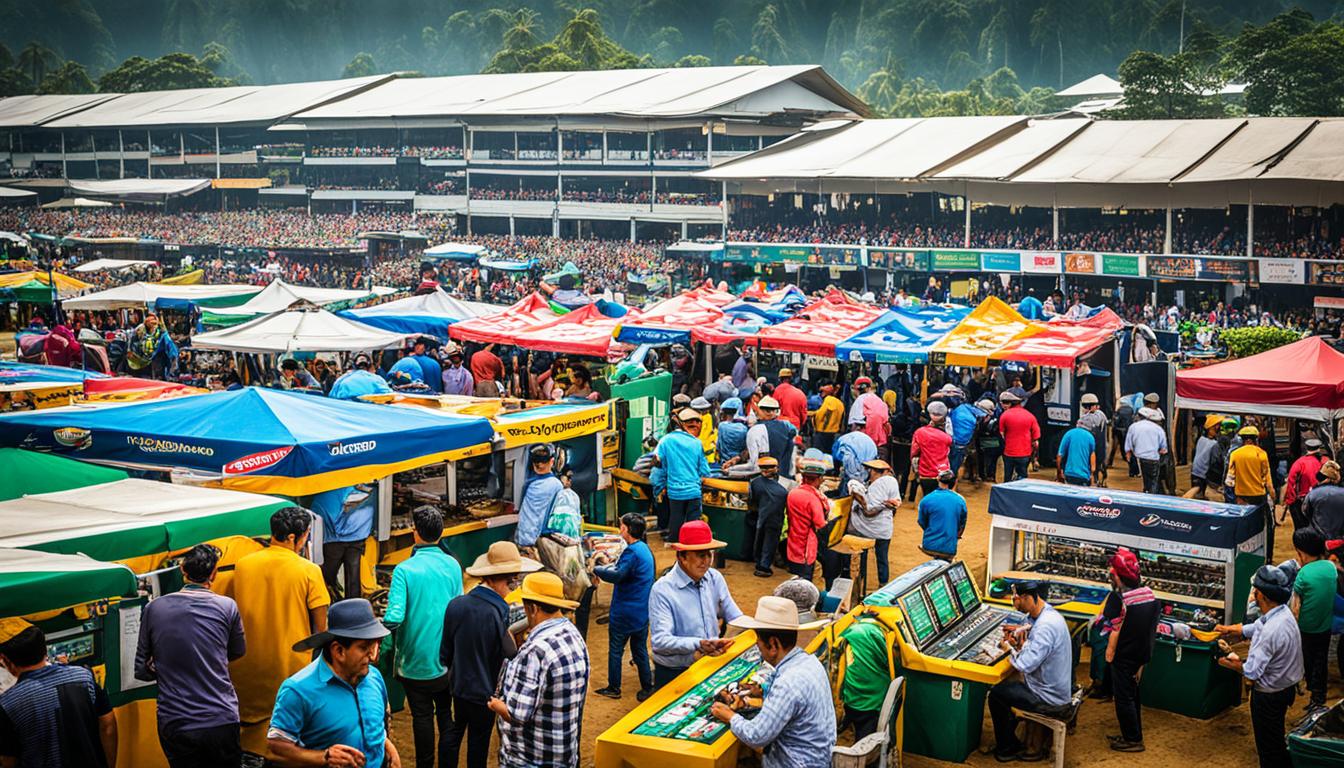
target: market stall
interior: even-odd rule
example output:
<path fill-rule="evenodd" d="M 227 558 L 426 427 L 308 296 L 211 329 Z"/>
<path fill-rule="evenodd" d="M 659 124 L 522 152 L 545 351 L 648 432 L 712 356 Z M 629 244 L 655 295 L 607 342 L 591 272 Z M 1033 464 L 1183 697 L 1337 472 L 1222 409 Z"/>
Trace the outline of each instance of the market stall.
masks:
<path fill-rule="evenodd" d="M 560 316 L 543 295 L 533 292 L 497 314 L 476 317 L 453 324 L 449 329 L 449 336 L 455 340 L 483 343 L 512 344 L 516 334 L 554 320 Z"/>
<path fill-rule="evenodd" d="M 345 308 L 355 302 L 368 298 L 373 295 L 370 291 L 326 288 L 293 285 L 277 278 L 242 304 L 203 310 L 200 321 L 206 327 L 228 327 L 265 315 L 285 310 L 297 302 L 303 301 L 334 311 Z"/>
<path fill-rule="evenodd" d="M 62 307 L 67 310 L 105 310 L 161 308 L 160 301 L 175 307 L 184 307 L 190 304 L 206 307 L 216 307 L 236 305 L 243 302 L 260 291 L 262 287 L 251 285 L 209 285 L 136 282 L 63 300 Z"/>
<path fill-rule="evenodd" d="M 756 335 L 756 344 L 765 349 L 831 357 L 835 355 L 836 345 L 869 326 L 882 314 L 882 310 L 872 305 L 856 301 L 838 290 L 832 290 L 825 296 L 805 306 L 789 319 L 761 329 Z"/>
<path fill-rule="evenodd" d="M 929 352 L 940 340 L 958 326 L 970 312 L 970 308 L 956 305 L 932 305 L 915 308 L 894 308 L 886 311 L 871 324 L 836 344 L 835 355 L 839 360 L 887 363 L 923 364 L 928 362 Z"/>
<path fill-rule="evenodd" d="M 631 344 L 648 344 L 657 345 L 677 343 L 686 344 L 693 340 L 711 343 L 724 343 L 732 337 L 720 328 L 726 315 L 722 309 L 738 298 L 707 284 L 693 288 L 644 308 L 637 318 L 630 319 L 620 325 L 616 337 L 618 341 Z"/>
<path fill-rule="evenodd" d="M 638 310 L 630 310 L 619 304 L 598 300 L 543 323 L 521 330 L 514 334 L 510 343 L 529 350 L 548 351 L 580 356 L 607 359 L 614 343 L 613 334 L 624 321 L 639 318 Z"/>
<path fill-rule="evenodd" d="M 1217 665 L 1213 625 L 1240 622 L 1245 615 L 1252 573 L 1265 562 L 1264 520 L 1253 507 L 1098 488 L 1072 486 L 1037 480 L 1021 480 L 992 487 L 990 497 L 991 526 L 988 559 L 989 597 L 1002 600 L 1013 581 L 1028 579 L 1048 581 L 1051 601 L 1071 622 L 1088 622 L 1100 612 L 1109 590 L 1108 561 L 1118 547 L 1126 547 L 1139 556 L 1144 581 L 1164 605 L 1157 644 L 1143 680 L 1144 705 L 1195 717 L 1208 718 L 1240 701 L 1240 677 Z"/>
<path fill-rule="evenodd" d="M 400 347 L 407 338 L 404 334 L 389 332 L 344 318 L 300 299 L 288 308 L 232 326 L 194 335 L 191 340 L 191 348 L 260 354 L 288 354 L 298 352 L 342 352 L 354 350 L 374 350 Z"/>
<path fill-rule="evenodd" d="M 1194 369 L 1181 370 L 1176 373 L 1176 393 L 1178 407 L 1202 411 L 1256 414 L 1326 422 L 1344 406 L 1344 355 L 1317 335 L 1255 355 Z M 1257 383 L 1254 388 L 1246 386 L 1251 381 Z"/>
<path fill-rule="evenodd" d="M 416 295 L 372 306 L 340 311 L 339 316 L 390 332 L 405 334 L 425 334 L 441 339 L 449 338 L 448 328 L 455 323 L 478 317 L 487 317 L 506 311 L 506 307 L 478 302 L 461 300 L 438 288 L 431 293 Z"/>
<path fill-rule="evenodd" d="M 1011 342 L 1041 332 L 1040 324 L 1028 321 L 1012 307 L 996 297 L 989 297 L 963 318 L 957 326 L 934 346 L 930 353 L 930 361 L 934 364 L 952 365 L 985 366 L 995 353 Z"/>

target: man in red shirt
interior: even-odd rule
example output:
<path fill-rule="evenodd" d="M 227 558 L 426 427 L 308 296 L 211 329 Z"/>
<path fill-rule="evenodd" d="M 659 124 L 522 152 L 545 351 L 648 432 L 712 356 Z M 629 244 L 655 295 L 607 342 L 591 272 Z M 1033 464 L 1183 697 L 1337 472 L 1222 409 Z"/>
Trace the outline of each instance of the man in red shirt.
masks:
<path fill-rule="evenodd" d="M 779 383 L 771 394 L 780 405 L 779 418 L 793 424 L 796 429 L 801 430 L 808 416 L 807 397 L 803 391 L 792 384 L 793 371 L 788 368 L 784 368 L 779 371 Z"/>
<path fill-rule="evenodd" d="M 826 468 L 824 462 L 816 459 L 804 459 L 799 462 L 801 483 L 789 492 L 786 501 L 788 532 L 786 542 L 786 557 L 789 572 L 810 581 L 813 577 L 819 546 L 817 532 L 826 525 L 830 503 L 818 488 Z"/>
<path fill-rule="evenodd" d="M 1311 523 L 1302 512 L 1303 500 L 1317 483 L 1317 474 L 1324 463 L 1321 440 L 1310 438 L 1303 443 L 1307 452 L 1292 464 L 1286 481 L 1283 502 L 1291 514 L 1295 529 L 1307 528 Z"/>
<path fill-rule="evenodd" d="M 1004 441 L 1003 455 L 1005 466 L 1005 482 L 1027 478 L 1029 464 L 1037 449 L 1041 433 L 1040 427 L 1034 415 L 1020 405 L 1020 398 L 1011 391 L 1004 391 L 999 398 L 1005 410 L 999 420 L 999 429 Z"/>
<path fill-rule="evenodd" d="M 916 430 L 911 439 L 911 460 L 917 464 L 918 489 L 926 496 L 939 488 L 937 478 L 942 471 L 951 469 L 949 457 L 953 439 L 946 429 L 947 407 L 941 400 L 928 403 L 927 410 L 930 422 Z M 911 488 L 910 501 L 916 500 L 915 489 Z"/>
<path fill-rule="evenodd" d="M 469 364 L 470 371 L 475 382 L 475 395 L 479 397 L 499 397 L 499 389 L 496 382 L 502 382 L 504 378 L 504 369 L 502 360 L 493 353 L 494 344 L 490 343 L 472 355 Z"/>

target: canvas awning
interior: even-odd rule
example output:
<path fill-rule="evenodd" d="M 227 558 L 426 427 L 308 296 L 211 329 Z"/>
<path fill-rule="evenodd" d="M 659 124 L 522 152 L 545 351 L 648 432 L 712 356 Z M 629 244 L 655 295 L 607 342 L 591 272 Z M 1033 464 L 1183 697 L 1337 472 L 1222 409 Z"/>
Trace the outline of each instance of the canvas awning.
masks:
<path fill-rule="evenodd" d="M 687 343 L 698 331 L 702 334 L 697 340 L 716 339 L 709 343 L 724 343 L 716 338 L 714 330 L 720 326 L 724 318 L 723 307 L 736 300 L 735 296 L 706 284 L 658 302 L 642 310 L 637 318 L 630 319 L 620 325 L 617 336 L 619 341 L 632 344 L 658 344 Z"/>
<path fill-rule="evenodd" d="M 68 188 L 73 195 L 98 199 L 109 199 L 144 202 L 153 202 L 176 197 L 185 197 L 210 188 L 212 180 L 205 178 L 200 179 L 130 179 L 108 180 L 68 180 Z"/>
<path fill-rule="evenodd" d="M 485 246 L 477 244 L 453 243 L 449 242 L 437 245 L 426 249 L 421 253 L 424 258 L 468 261 L 472 261 L 489 252 Z"/>
<path fill-rule="evenodd" d="M 238 325 L 195 335 L 191 340 L 191 347 L 196 348 L 265 354 L 282 354 L 296 352 L 334 352 L 396 348 L 405 341 L 406 335 L 386 331 L 344 318 L 300 300 L 291 308 L 259 317 Z"/>
<path fill-rule="evenodd" d="M 990 296 L 965 317 L 959 325 L 934 346 L 932 353 L 934 361 L 950 365 L 983 366 L 1011 341 L 1040 332 L 1039 326 L 1022 317 L 1015 309 L 996 297 Z"/>
<path fill-rule="evenodd" d="M 1032 323 L 1038 330 L 1034 334 L 1021 336 L 1009 342 L 992 355 L 992 359 L 1017 361 L 1058 368 L 1072 368 L 1078 359 L 1112 339 L 1123 326 L 1123 321 L 1107 307 L 1097 314 L 1083 320 L 1071 321 L 1056 318 L 1047 323 Z"/>
<path fill-rule="evenodd" d="M 137 588 L 136 575 L 126 566 L 98 561 L 82 555 L 63 555 L 20 549 L 0 549 L 0 617 L 14 617 L 56 610 L 109 598 L 135 595 Z"/>
<path fill-rule="evenodd" d="M 449 334 L 452 339 L 487 343 L 513 344 L 515 336 L 519 333 L 552 321 L 559 317 L 546 298 L 534 292 L 497 314 L 465 320 L 451 326 Z"/>
<path fill-rule="evenodd" d="M 224 302 L 232 300 L 238 303 L 262 290 L 259 286 L 243 285 L 223 285 L 173 284 L 138 282 L 64 300 L 62 306 L 68 310 L 95 310 L 140 309 L 156 305 L 161 299 L 202 304 L 213 301 Z"/>
<path fill-rule="evenodd" d="M 426 334 L 441 339 L 449 339 L 449 327 L 455 323 L 474 318 L 494 316 L 506 311 L 508 307 L 471 301 L 464 301 L 451 296 L 441 289 L 437 289 L 432 293 L 412 296 L 372 306 L 338 312 L 339 316 L 390 332 L 406 334 Z"/>
<path fill-rule="evenodd" d="M 1257 414 L 1321 421 L 1327 421 L 1331 414 L 1344 408 L 1344 355 L 1319 337 L 1314 336 L 1255 355 L 1194 369 L 1181 370 L 1176 373 L 1177 406 L 1199 410 Z"/>
<path fill-rule="evenodd" d="M 16 272 L 0 274 L 0 289 L 15 288 L 36 282 L 48 287 L 54 282 L 57 290 L 58 297 L 72 296 L 92 287 L 89 283 L 57 272 L 50 273 L 39 270 Z"/>
<path fill-rule="evenodd" d="M 606 358 L 613 341 L 613 333 L 626 317 L 639 317 L 633 309 L 627 312 L 619 305 L 599 301 L 579 308 L 548 322 L 517 333 L 512 343 L 530 350 L 548 351 L 590 357 Z"/>
<path fill-rule="evenodd" d="M 790 319 L 761 329 L 756 335 L 757 342 L 762 348 L 825 356 L 834 356 L 837 344 L 872 324 L 883 312 L 877 307 L 851 299 L 842 292 L 833 289 L 830 293 L 806 306 Z"/>
<path fill-rule="evenodd" d="M 14 448 L 0 448 L 0 502 L 32 494 L 50 493 L 123 480 L 128 478 L 127 473 L 120 470 L 79 461 L 73 459 Z"/>
<path fill-rule="evenodd" d="M 920 364 L 928 362 L 928 354 L 935 344 L 954 329 L 970 312 L 970 307 L 933 305 L 917 308 L 895 308 L 887 311 L 870 325 L 836 345 L 835 356 L 842 360 L 859 360 L 892 363 Z"/>
<path fill-rule="evenodd" d="M 245 302 L 234 306 L 208 310 L 203 314 L 202 323 L 208 326 L 233 324 L 261 315 L 281 311 L 302 300 L 323 307 L 335 304 L 346 304 L 370 297 L 370 292 L 365 290 L 351 290 L 294 285 L 278 279 L 272 282 Z"/>
<path fill-rule="evenodd" d="M 74 272 L 86 273 L 102 271 L 117 271 L 139 266 L 155 266 L 158 262 L 148 260 L 98 258 L 82 264 L 73 268 Z"/>

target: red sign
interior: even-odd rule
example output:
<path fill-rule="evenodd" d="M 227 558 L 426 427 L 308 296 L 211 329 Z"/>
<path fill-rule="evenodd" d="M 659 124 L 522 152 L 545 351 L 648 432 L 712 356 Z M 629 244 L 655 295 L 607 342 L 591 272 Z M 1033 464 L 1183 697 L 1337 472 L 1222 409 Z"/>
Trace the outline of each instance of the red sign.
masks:
<path fill-rule="evenodd" d="M 223 466 L 223 475 L 239 475 L 249 473 L 269 467 L 281 461 L 293 450 L 293 446 L 286 446 L 279 448 L 260 452 L 239 458 Z"/>

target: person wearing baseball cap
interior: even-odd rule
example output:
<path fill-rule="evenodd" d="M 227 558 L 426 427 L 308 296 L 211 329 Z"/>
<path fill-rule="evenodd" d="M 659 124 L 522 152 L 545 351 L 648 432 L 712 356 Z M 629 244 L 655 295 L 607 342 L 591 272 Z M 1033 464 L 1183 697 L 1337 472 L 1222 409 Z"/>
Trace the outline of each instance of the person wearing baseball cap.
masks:
<path fill-rule="evenodd" d="M 717 464 L 717 433 L 713 413 L 713 406 L 709 400 L 702 396 L 693 399 L 688 408 L 698 414 L 700 425 L 696 434 L 702 445 L 708 463 Z"/>
<path fill-rule="evenodd" d="M 850 407 L 849 420 L 851 424 L 861 418 L 864 425 L 864 431 L 880 449 L 887 444 L 890 428 L 890 410 L 880 396 L 873 391 L 873 380 L 866 376 L 860 376 L 854 382 L 855 397 Z"/>
<path fill-rule="evenodd" d="M 780 419 L 793 425 L 795 429 L 801 431 L 808 414 L 807 397 L 803 391 L 793 384 L 794 371 L 788 368 L 782 368 L 778 373 L 779 382 L 772 393 L 773 397 L 780 405 Z"/>
<path fill-rule="evenodd" d="M 443 350 L 443 354 L 446 365 L 442 373 L 443 394 L 468 396 L 472 395 L 475 389 L 475 381 L 469 369 L 464 366 L 464 355 L 459 345 L 454 342 L 450 342 Z"/>
<path fill-rule="evenodd" d="M 1292 464 L 1287 477 L 1283 497 L 1283 503 L 1290 513 L 1296 529 L 1306 528 L 1311 524 L 1301 512 L 1304 499 L 1317 482 L 1317 474 L 1327 457 L 1322 455 L 1323 446 L 1320 440 L 1313 437 L 1302 441 L 1305 453 Z"/>
<path fill-rule="evenodd" d="M 1028 753 L 1016 734 L 1018 719 L 1014 708 L 1056 717 L 1065 716 L 1070 703 L 1074 664 L 1070 633 L 1064 618 L 1047 602 L 1048 584 L 1037 581 L 1021 581 L 1010 585 L 1013 609 L 1028 616 L 1027 626 L 1005 626 L 1000 648 L 1008 653 L 1010 666 L 1019 673 L 993 686 L 989 691 L 987 699 L 995 736 L 994 755 L 999 762 L 1042 759 L 1041 753 Z"/>
<path fill-rule="evenodd" d="M 711 472 L 705 457 L 704 447 L 693 430 L 697 430 L 702 418 L 698 412 L 688 407 L 678 413 L 678 420 L 660 440 L 654 454 L 656 463 L 663 471 L 669 510 L 669 518 L 665 542 L 676 543 L 683 523 L 700 519 L 702 497 L 701 482 L 703 478 L 710 476 Z"/>
<path fill-rule="evenodd" d="M 1039 423 L 1034 415 L 1021 405 L 1022 397 L 1013 391 L 1002 392 L 999 399 L 1005 410 L 999 420 L 999 428 L 1004 440 L 1003 457 L 1005 469 L 1005 482 L 1017 479 L 1027 479 L 1028 469 L 1038 449 L 1041 432 Z"/>
<path fill-rule="evenodd" d="M 911 460 L 916 463 L 917 488 L 920 493 L 926 496 L 938 489 L 937 479 L 940 473 L 950 469 L 950 453 L 952 446 L 952 438 L 945 427 L 947 411 L 946 405 L 937 401 L 929 403 L 927 407 L 929 423 L 915 430 L 911 443 Z M 912 502 L 916 499 L 916 488 L 911 488 L 908 497 Z"/>
<path fill-rule="evenodd" d="M 730 622 L 743 615 L 730 594 L 725 578 L 712 566 L 715 551 L 727 545 L 714 538 L 709 525 L 698 517 L 682 526 L 680 540 L 672 546 L 676 553 L 675 565 L 652 586 L 649 601 L 650 645 L 654 668 L 654 686 L 659 689 L 682 673 L 700 656 L 719 656 L 732 644 L 731 640 L 720 637 L 720 621 Z"/>
<path fill-rule="evenodd" d="M 465 570 L 468 575 L 481 580 L 472 590 L 451 600 L 445 613 L 439 661 L 449 671 L 453 721 L 441 744 L 440 765 L 457 766 L 462 743 L 466 740 L 466 768 L 486 768 L 495 718 L 487 705 L 492 696 L 505 660 L 515 652 L 509 629 L 509 606 L 506 599 L 526 574 L 541 570 L 541 563 L 523 556 L 512 541 L 496 541 Z"/>
<path fill-rule="evenodd" d="M 1136 418 L 1130 426 L 1125 435 L 1124 447 L 1127 460 L 1138 462 L 1144 492 L 1154 494 L 1162 493 L 1162 462 L 1169 449 L 1166 432 L 1157 422 L 1161 416 L 1159 412 L 1146 408 L 1141 408 L 1138 413 L 1141 418 Z M 1157 415 L 1157 419 L 1150 418 L 1153 414 Z"/>
<path fill-rule="evenodd" d="M 1259 430 L 1254 426 L 1246 425 L 1237 432 L 1243 443 L 1229 454 L 1224 485 L 1232 489 L 1236 503 L 1255 506 L 1265 519 L 1266 553 L 1273 553 L 1275 522 L 1273 508 L 1273 484 L 1268 455 L 1259 445 Z"/>
<path fill-rule="evenodd" d="M 381 641 L 390 633 L 375 615 L 371 604 L 363 598 L 352 598 L 331 604 L 325 628 L 293 644 L 294 653 L 320 650 L 320 656 L 282 683 L 276 696 L 267 734 L 269 752 L 286 765 L 344 765 L 376 768 L 401 762 L 386 729 L 390 709 L 385 681 L 375 665 Z"/>
<path fill-rule="evenodd" d="M 1124 752 L 1143 752 L 1144 748 L 1141 714 L 1140 679 L 1143 668 L 1150 660 L 1161 608 L 1151 590 L 1140 583 L 1140 559 L 1131 551 L 1121 546 L 1109 560 L 1109 577 L 1123 607 L 1118 627 L 1109 634 L 1104 658 L 1110 666 L 1114 703 L 1120 735 L 1109 737 L 1111 750 Z"/>
<path fill-rule="evenodd" d="M 831 503 L 818 488 L 827 467 L 820 459 L 803 458 L 799 466 L 801 481 L 798 486 L 789 491 L 786 501 L 786 509 L 788 528 L 786 543 L 786 559 L 790 573 L 809 580 L 813 577 L 819 549 L 818 532 L 827 525 Z"/>
<path fill-rule="evenodd" d="M 1290 578 L 1278 566 L 1264 565 L 1257 570 L 1252 579 L 1252 598 L 1261 614 L 1254 624 L 1217 625 L 1214 630 L 1237 639 L 1250 639 L 1250 647 L 1244 661 L 1235 652 L 1218 659 L 1219 664 L 1240 674 L 1253 683 L 1250 704 L 1252 726 L 1257 753 L 1262 766 L 1292 766 L 1285 737 L 1286 715 L 1296 696 L 1296 688 L 1304 675 L 1301 635 L 1297 622 L 1287 604 L 1293 595 Z"/>
<path fill-rule="evenodd" d="M 845 416 L 844 404 L 835 394 L 836 389 L 833 383 L 826 381 L 818 387 L 821 398 L 821 402 L 813 416 L 813 429 L 812 446 L 828 454 L 833 452 L 834 443 L 842 429 Z"/>
<path fill-rule="evenodd" d="M 1110 423 L 1106 413 L 1101 409 L 1098 395 L 1089 392 L 1083 394 L 1080 400 L 1081 412 L 1078 423 L 1092 434 L 1096 447 L 1097 464 L 1093 476 L 1093 483 L 1099 487 L 1105 487 L 1108 477 L 1108 445 L 1107 440 L 1110 430 Z"/>
<path fill-rule="evenodd" d="M 820 767 L 830 765 L 831 753 L 836 741 L 836 718 L 829 679 L 826 670 L 818 659 L 798 646 L 798 632 L 817 626 L 813 624 L 800 624 L 797 607 L 790 599 L 771 595 L 759 598 L 754 616 L 742 616 L 732 622 L 733 626 L 754 630 L 761 659 L 775 669 L 768 691 L 752 690 L 753 694 L 763 696 L 760 712 L 749 720 L 735 710 L 743 704 L 741 698 L 728 703 L 720 700 L 711 705 L 710 714 L 728 725 L 733 734 L 746 746 L 763 750 L 763 767 L 788 766 Z"/>
<path fill-rule="evenodd" d="M 759 476 L 751 479 L 748 485 L 748 521 L 747 530 L 754 535 L 753 556 L 755 563 L 754 576 L 764 578 L 773 577 L 773 564 L 778 551 L 785 520 L 789 490 L 780 481 L 778 475 L 778 461 L 771 456 L 763 456 L 758 460 Z"/>
<path fill-rule="evenodd" d="M 576 766 L 580 756 L 580 733 L 590 671 L 588 651 L 583 638 L 574 623 L 563 617 L 562 611 L 575 609 L 579 604 L 564 597 L 565 587 L 560 577 L 547 571 L 526 575 L 519 587 L 505 599 L 511 603 L 522 603 L 529 631 L 515 658 L 506 666 L 500 681 L 499 694 L 488 701 L 488 709 L 498 716 L 500 739 L 499 763 L 505 766 Z"/>
<path fill-rule="evenodd" d="M 780 404 L 773 396 L 768 395 L 761 398 L 757 404 L 758 422 L 749 428 L 746 440 L 747 459 L 744 465 L 748 472 L 757 468 L 759 457 L 767 455 L 777 459 L 780 476 L 792 479 L 794 475 L 793 463 L 797 433 L 797 429 L 790 423 L 779 418 Z"/>
<path fill-rule="evenodd" d="M 740 462 L 746 450 L 746 440 L 749 428 L 742 416 L 743 404 L 740 398 L 732 396 L 725 399 L 720 406 L 715 453 L 721 467 L 726 468 Z"/>

